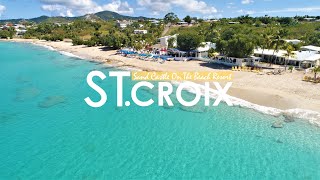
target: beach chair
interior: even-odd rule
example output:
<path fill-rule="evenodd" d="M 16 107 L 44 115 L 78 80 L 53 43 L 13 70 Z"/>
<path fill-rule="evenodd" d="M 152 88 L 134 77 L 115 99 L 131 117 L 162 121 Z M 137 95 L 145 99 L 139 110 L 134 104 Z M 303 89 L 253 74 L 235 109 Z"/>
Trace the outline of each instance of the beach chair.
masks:
<path fill-rule="evenodd" d="M 242 67 L 242 71 L 247 72 L 247 68 L 248 67 L 244 66 Z"/>
<path fill-rule="evenodd" d="M 252 70 L 253 73 L 258 73 L 258 70 L 255 66 Z"/>
<path fill-rule="evenodd" d="M 306 77 L 305 75 L 303 78 L 303 81 L 307 81 L 308 79 L 307 75 Z"/>
<path fill-rule="evenodd" d="M 235 71 L 235 67 L 233 65 L 232 70 L 233 71 Z"/>

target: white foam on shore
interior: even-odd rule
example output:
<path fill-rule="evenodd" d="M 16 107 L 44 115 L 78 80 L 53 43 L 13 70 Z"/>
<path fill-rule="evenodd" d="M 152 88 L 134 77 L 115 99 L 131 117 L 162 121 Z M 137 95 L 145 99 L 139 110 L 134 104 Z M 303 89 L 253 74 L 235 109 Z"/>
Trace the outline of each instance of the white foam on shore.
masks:
<path fill-rule="evenodd" d="M 72 57 L 80 59 L 86 59 L 86 58 L 79 56 L 76 55 L 72 53 L 64 51 L 61 51 L 56 49 L 51 46 L 40 44 L 32 42 L 31 43 L 31 44 L 46 48 L 47 49 L 52 51 L 56 51 L 63 55 L 70 57 Z"/>
<path fill-rule="evenodd" d="M 50 46 L 36 43 L 32 42 L 29 42 L 32 44 L 38 46 L 43 47 L 49 50 L 53 51 L 57 51 L 57 50 Z M 27 43 L 29 43 L 28 41 Z"/>
<path fill-rule="evenodd" d="M 309 122 L 310 123 L 319 127 L 320 127 L 320 113 L 314 111 L 302 109 L 295 109 L 281 110 L 276 108 L 263 106 L 246 101 L 236 97 L 230 96 L 228 95 L 229 98 L 233 105 L 233 106 L 237 106 L 254 110 L 262 113 L 265 114 L 278 117 L 279 116 L 283 116 L 290 119 L 293 118 L 308 120 Z M 198 87 L 201 91 L 203 97 L 204 95 L 205 89 L 205 85 L 199 84 L 192 82 L 186 81 L 184 81 L 192 84 L 192 88 L 191 86 L 186 88 L 187 91 L 191 93 L 196 93 L 193 87 Z M 219 95 L 217 90 L 210 88 L 210 98 L 214 99 L 218 98 Z M 173 81 L 173 84 L 178 85 L 184 82 L 179 82 Z"/>
<path fill-rule="evenodd" d="M 81 59 L 87 59 L 82 57 L 81 57 L 69 52 L 63 51 L 58 51 L 60 54 L 71 57 Z"/>

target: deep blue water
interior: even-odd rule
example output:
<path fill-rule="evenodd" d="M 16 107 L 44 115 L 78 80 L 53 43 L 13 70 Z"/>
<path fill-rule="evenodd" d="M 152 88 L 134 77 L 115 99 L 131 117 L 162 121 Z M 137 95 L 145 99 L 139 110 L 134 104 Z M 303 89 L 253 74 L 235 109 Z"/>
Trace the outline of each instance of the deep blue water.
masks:
<path fill-rule="evenodd" d="M 284 119 L 264 115 L 254 111 L 237 107 L 229 107 L 222 103 L 219 107 L 206 108 L 201 104 L 195 107 L 185 108 L 177 105 L 173 108 L 153 106 L 143 108 L 135 105 L 121 108 L 116 108 L 116 79 L 108 77 L 105 81 L 95 80 L 108 92 L 108 103 L 101 108 L 95 109 L 89 107 L 83 100 L 87 95 L 98 101 L 99 97 L 86 83 L 86 75 L 93 70 L 100 70 L 106 74 L 113 69 L 104 67 L 98 64 L 62 55 L 57 52 L 29 44 L 0 42 L 0 91 L 1 95 L 0 112 L 0 179 L 169 179 L 320 179 L 320 129 L 300 120 L 287 124 L 281 129 L 272 129 L 271 124 L 275 121 Z M 124 99 L 130 100 L 130 92 L 134 83 L 127 77 L 124 82 Z M 143 89 L 138 93 L 142 99 L 157 98 L 156 91 Z M 193 96 L 186 92 L 183 96 Z"/>

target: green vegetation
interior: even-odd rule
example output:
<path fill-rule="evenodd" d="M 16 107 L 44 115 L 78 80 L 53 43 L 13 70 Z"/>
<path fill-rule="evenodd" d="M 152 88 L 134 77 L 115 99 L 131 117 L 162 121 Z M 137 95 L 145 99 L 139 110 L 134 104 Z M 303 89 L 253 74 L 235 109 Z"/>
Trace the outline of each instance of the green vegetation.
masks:
<path fill-rule="evenodd" d="M 316 67 L 315 66 L 313 70 L 314 76 L 314 80 L 318 79 L 317 78 L 317 74 L 320 73 L 320 66 Z"/>
<path fill-rule="evenodd" d="M 172 38 L 168 39 L 168 48 L 174 48 L 174 44 L 175 38 Z"/>
<path fill-rule="evenodd" d="M 148 45 L 151 45 L 157 42 L 157 39 L 161 34 L 163 30 L 163 25 L 157 25 L 153 24 L 148 21 L 143 20 L 136 22 L 124 29 L 117 28 L 115 21 L 98 21 L 94 22 L 87 20 L 82 20 L 78 19 L 70 23 L 66 23 L 62 24 L 58 23 L 49 23 L 47 22 L 41 23 L 34 27 L 28 29 L 27 33 L 24 36 L 24 38 L 34 38 L 43 39 L 49 41 L 61 41 L 65 39 L 72 39 L 73 44 L 76 45 L 99 46 L 100 45 L 106 46 L 117 49 L 123 47 L 129 46 L 132 47 L 136 47 L 137 49 L 141 49 Z M 133 31 L 139 27 L 141 24 L 144 29 L 148 30 L 148 34 L 133 34 Z"/>
<path fill-rule="evenodd" d="M 187 51 L 195 50 L 196 48 L 200 47 L 202 42 L 203 42 L 204 38 L 198 33 L 194 31 L 186 31 L 184 32 L 179 34 L 177 38 L 177 45 L 180 50 Z"/>
<path fill-rule="evenodd" d="M 189 25 L 190 24 L 192 20 L 190 16 L 188 15 L 183 19 L 185 23 L 186 21 Z"/>
<path fill-rule="evenodd" d="M 287 44 L 285 57 L 287 57 L 287 59 L 285 61 L 285 70 L 287 70 L 287 64 L 290 57 L 294 57 L 295 55 L 294 51 L 293 53 L 294 49 L 290 44 L 288 46 Z"/>
<path fill-rule="evenodd" d="M 255 47 L 259 47 L 264 50 L 267 49 L 274 49 L 274 54 L 281 49 L 286 50 L 287 45 L 284 40 L 287 39 L 297 39 L 302 40 L 302 43 L 295 45 L 291 44 L 294 50 L 299 50 L 302 45 L 309 45 L 320 46 L 320 22 L 309 22 L 304 20 L 304 17 L 284 18 L 278 17 L 257 17 L 255 18 L 247 16 L 242 16 L 235 18 L 223 18 L 218 21 L 210 22 L 203 21 L 202 23 L 198 19 L 199 26 L 183 27 L 172 26 L 168 32 L 170 35 L 183 33 L 186 31 L 194 31 L 204 37 L 204 41 L 217 43 L 217 48 L 216 50 L 226 55 L 236 57 L 245 57 L 251 54 Z M 228 24 L 231 22 L 240 22 L 240 24 Z M 274 62 L 276 57 L 274 55 L 274 59 L 270 59 L 270 63 Z M 313 17 L 317 19 L 320 19 L 320 17 Z"/>
<path fill-rule="evenodd" d="M 288 69 L 292 74 L 294 67 L 292 65 L 291 66 L 290 65 Z"/>
<path fill-rule="evenodd" d="M 180 21 L 179 20 L 179 19 L 177 15 L 172 12 L 167 14 L 166 14 L 164 18 L 164 22 L 167 24 L 170 23 L 175 24 Z"/>
<path fill-rule="evenodd" d="M 16 32 L 14 28 L 10 27 L 10 28 L 2 30 L 0 30 L 0 39 L 5 39 L 9 38 L 12 39 L 15 33 Z"/>
<path fill-rule="evenodd" d="M 258 35 L 254 35 L 252 31 L 248 29 L 236 28 L 234 29 L 230 28 L 222 33 L 220 38 L 217 41 L 216 47 L 218 51 L 226 55 L 233 57 L 242 58 L 247 57 L 252 54 L 254 49 L 257 44 L 257 42 L 255 38 L 252 37 Z"/>

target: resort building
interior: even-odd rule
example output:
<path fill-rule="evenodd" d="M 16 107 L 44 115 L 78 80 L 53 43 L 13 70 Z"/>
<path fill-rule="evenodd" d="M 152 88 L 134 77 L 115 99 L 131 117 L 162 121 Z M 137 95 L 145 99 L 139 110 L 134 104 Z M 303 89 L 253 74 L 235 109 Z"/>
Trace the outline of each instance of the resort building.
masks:
<path fill-rule="evenodd" d="M 208 52 L 210 49 L 214 49 L 216 48 L 216 44 L 214 43 L 208 42 L 204 42 L 203 41 L 202 46 L 198 47 L 196 50 L 192 51 L 193 56 L 197 58 L 208 58 Z"/>
<path fill-rule="evenodd" d="M 214 62 L 218 64 L 220 64 L 231 67 L 236 66 L 242 67 L 243 66 L 256 66 L 256 65 L 260 60 L 261 58 L 256 57 L 252 56 L 247 58 L 240 58 L 230 57 L 222 56 L 218 56 L 214 58 L 213 57 Z"/>
<path fill-rule="evenodd" d="M 161 47 L 169 48 L 168 47 L 168 40 L 172 38 L 174 38 L 173 45 L 173 47 L 176 47 L 177 45 L 177 34 L 170 36 L 166 36 L 159 38 Z"/>
<path fill-rule="evenodd" d="M 308 68 L 320 65 L 320 53 L 317 51 L 301 50 L 303 51 L 295 51 L 292 53 L 296 54 L 292 57 L 286 57 L 286 51 L 283 50 L 275 51 L 271 49 L 264 49 L 266 50 L 260 49 L 255 49 L 254 52 L 254 56 L 256 57 L 260 57 L 262 62 L 269 62 L 280 65 L 285 65 L 286 61 L 288 65 L 290 65 L 294 66 L 298 68 Z"/>
<path fill-rule="evenodd" d="M 147 34 L 149 32 L 146 30 L 134 30 L 134 34 Z"/>
<path fill-rule="evenodd" d="M 320 47 L 316 46 L 308 45 L 310 46 L 302 46 L 300 49 L 303 51 L 313 51 L 320 52 Z"/>

